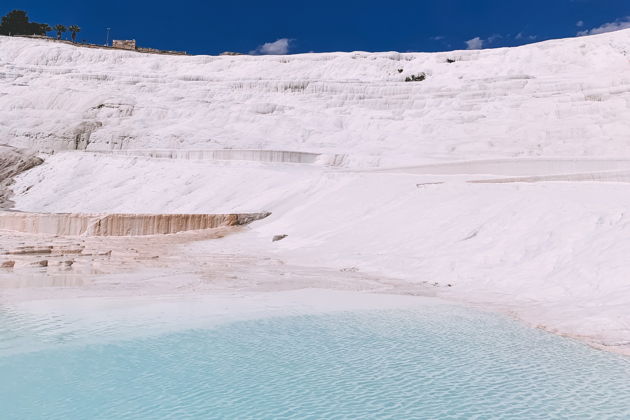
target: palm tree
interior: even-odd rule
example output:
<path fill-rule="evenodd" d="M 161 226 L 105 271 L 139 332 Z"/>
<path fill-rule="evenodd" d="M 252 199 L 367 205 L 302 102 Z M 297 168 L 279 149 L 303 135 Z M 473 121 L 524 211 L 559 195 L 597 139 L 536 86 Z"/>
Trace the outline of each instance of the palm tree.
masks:
<path fill-rule="evenodd" d="M 53 30 L 48 24 L 40 24 L 40 28 L 42 33 L 42 35 L 47 35 L 47 33 Z"/>
<path fill-rule="evenodd" d="M 57 39 L 61 39 L 62 36 L 66 31 L 67 30 L 65 26 L 60 24 L 57 24 L 54 28 L 54 29 L 57 33 Z"/>
<path fill-rule="evenodd" d="M 80 27 L 76 25 L 70 25 L 68 29 L 71 33 L 72 41 L 75 42 L 77 33 L 81 31 Z"/>

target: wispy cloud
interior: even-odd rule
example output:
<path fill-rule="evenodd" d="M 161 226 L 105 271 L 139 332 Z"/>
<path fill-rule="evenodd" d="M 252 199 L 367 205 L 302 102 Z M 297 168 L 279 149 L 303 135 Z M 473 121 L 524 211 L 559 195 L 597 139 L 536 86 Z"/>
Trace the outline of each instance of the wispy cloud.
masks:
<path fill-rule="evenodd" d="M 582 27 L 584 26 L 584 21 L 582 20 L 578 20 L 580 21 L 576 22 L 576 26 L 581 28 Z"/>
<path fill-rule="evenodd" d="M 499 34 L 494 34 L 489 37 L 488 37 L 486 41 L 488 44 L 492 44 L 499 40 L 503 38 L 503 36 Z"/>
<path fill-rule="evenodd" d="M 428 39 L 435 41 L 440 41 L 445 39 L 445 36 L 439 35 L 431 37 Z"/>
<path fill-rule="evenodd" d="M 522 32 L 520 32 L 513 38 L 516 40 L 521 40 L 532 41 L 536 39 L 537 39 L 537 35 L 529 35 Z"/>
<path fill-rule="evenodd" d="M 261 45 L 254 50 L 250 51 L 250 54 L 259 55 L 283 55 L 288 53 L 291 46 L 292 40 L 287 38 L 282 38 L 272 42 L 265 43 Z"/>
<path fill-rule="evenodd" d="M 580 31 L 576 34 L 579 36 L 592 35 L 599 34 L 621 30 L 630 28 L 630 16 L 624 17 L 613 22 L 609 22 L 597 27 L 591 29 Z"/>
<path fill-rule="evenodd" d="M 467 49 L 472 50 L 476 50 L 483 49 L 483 48 L 485 41 L 479 37 L 476 37 L 466 41 L 465 42 L 467 46 Z"/>
<path fill-rule="evenodd" d="M 491 46 L 501 40 L 505 38 L 505 36 L 498 34 L 494 34 L 485 39 L 478 37 L 465 41 L 468 50 L 476 50 Z M 510 35 L 507 36 L 509 39 Z"/>

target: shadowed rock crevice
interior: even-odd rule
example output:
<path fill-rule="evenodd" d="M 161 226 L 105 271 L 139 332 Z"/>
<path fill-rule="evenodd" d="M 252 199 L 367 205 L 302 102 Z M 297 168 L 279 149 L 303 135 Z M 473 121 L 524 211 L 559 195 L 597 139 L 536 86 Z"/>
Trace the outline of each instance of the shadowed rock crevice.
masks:
<path fill-rule="evenodd" d="M 90 143 L 90 137 L 94 131 L 103 126 L 102 122 L 98 121 L 89 121 L 87 122 L 81 122 L 75 129 L 72 135 L 73 140 L 73 144 L 71 145 L 71 149 L 78 150 L 86 150 Z"/>
<path fill-rule="evenodd" d="M 5 145 L 0 145 L 0 209 L 8 209 L 12 207 L 14 203 L 10 199 L 13 193 L 9 187 L 13 183 L 13 178 L 22 172 L 32 168 L 42 163 L 42 159 L 27 151 L 15 148 Z"/>

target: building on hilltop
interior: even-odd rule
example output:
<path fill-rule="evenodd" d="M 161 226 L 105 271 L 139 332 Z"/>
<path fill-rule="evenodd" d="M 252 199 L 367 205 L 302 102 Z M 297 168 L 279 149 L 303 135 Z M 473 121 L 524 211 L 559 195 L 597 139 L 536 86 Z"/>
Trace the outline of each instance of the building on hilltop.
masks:
<path fill-rule="evenodd" d="M 130 50 L 136 50 L 136 40 L 113 40 L 112 46 L 115 48 L 125 49 Z"/>
<path fill-rule="evenodd" d="M 186 51 L 175 51 L 155 49 L 155 48 L 138 47 L 135 40 L 112 40 L 112 48 L 128 50 L 146 53 L 166 54 L 179 55 L 187 55 Z"/>

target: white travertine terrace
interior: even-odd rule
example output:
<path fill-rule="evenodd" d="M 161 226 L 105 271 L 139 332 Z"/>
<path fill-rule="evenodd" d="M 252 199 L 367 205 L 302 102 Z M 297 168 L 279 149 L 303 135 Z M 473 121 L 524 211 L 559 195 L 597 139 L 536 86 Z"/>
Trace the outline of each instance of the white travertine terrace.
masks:
<path fill-rule="evenodd" d="M 0 37 L 0 140 L 11 145 L 50 153 L 43 164 L 18 176 L 12 186 L 14 208 L 23 212 L 84 213 L 98 219 L 104 214 L 227 214 L 271 211 L 274 215 L 220 240 L 190 242 L 178 249 L 171 242 L 206 231 L 150 237 L 72 237 L 73 242 L 91 242 L 71 266 L 64 247 L 51 258 L 10 253 L 46 247 L 46 235 L 2 235 L 1 248 L 6 249 L 7 278 L 19 278 L 19 267 L 48 260 L 47 273 L 61 267 L 64 276 L 82 269 L 107 272 L 131 259 L 142 265 L 148 257 L 162 269 L 196 254 L 188 274 L 204 264 L 199 283 L 237 283 L 244 291 L 259 287 L 262 276 L 284 286 L 326 287 L 333 273 L 353 273 L 346 286 L 360 291 L 368 276 L 394 284 L 397 293 L 414 293 L 428 286 L 440 296 L 503 310 L 537 326 L 630 353 L 629 305 L 630 203 L 630 30 L 593 36 L 550 41 L 514 48 L 434 53 L 358 52 L 275 56 L 173 57 L 81 48 L 38 40 Z M 51 223 L 50 232 L 88 232 L 88 221 L 42 222 L 39 230 Z M 125 220 L 105 220 L 100 232 L 126 233 Z M 135 271 L 123 284 L 135 291 L 147 288 Z M 317 268 L 290 277 L 284 267 L 290 264 Z M 406 76 L 426 72 L 426 81 L 405 83 Z M 153 233 L 156 220 L 133 221 Z M 118 282 L 97 293 L 118 293 Z M 216 271 L 216 254 L 226 259 Z M 137 261 L 131 249 L 143 249 Z"/>
<path fill-rule="evenodd" d="M 284 150 L 349 155 L 349 166 L 393 166 L 435 160 L 459 160 L 525 157 L 619 156 L 627 147 L 627 133 L 630 128 L 626 105 L 630 91 L 627 55 L 630 33 L 622 32 L 591 37 L 557 40 L 522 47 L 477 51 L 457 51 L 432 54 L 395 52 L 303 54 L 291 56 L 199 56 L 181 57 L 81 48 L 38 40 L 0 37 L 0 139 L 12 145 L 45 150 L 204 149 L 255 149 Z M 405 77 L 422 71 L 429 75 L 424 82 L 404 83 Z"/>
<path fill-rule="evenodd" d="M 28 233 L 73 236 L 135 236 L 165 234 L 171 234 L 187 231 L 209 229 L 227 226 L 239 226 L 267 217 L 270 213 L 236 214 L 96 214 L 0 212 L 0 229 Z"/>
<path fill-rule="evenodd" d="M 430 175 L 485 174 L 515 176 L 540 176 L 590 173 L 594 172 L 630 170 L 630 159 L 620 159 L 610 158 L 606 159 L 588 158 L 554 158 L 523 158 L 519 159 L 503 159 L 460 161 L 438 164 L 433 164 L 388 168 L 372 169 L 367 171 L 375 173 L 403 173 L 423 175 Z"/>
<path fill-rule="evenodd" d="M 242 150 L 230 149 L 216 150 L 160 149 L 128 149 L 108 152 L 114 155 L 131 156 L 137 156 L 157 158 L 193 160 L 235 160 L 259 162 L 282 163 L 315 164 L 330 166 L 340 166 L 344 160 L 344 155 L 330 154 L 332 155 L 305 152 L 270 150 Z"/>
<path fill-rule="evenodd" d="M 526 176 L 520 176 L 505 178 L 499 178 L 475 180 L 468 181 L 472 183 L 488 184 L 492 183 L 496 184 L 505 183 L 528 183 L 551 182 L 596 182 L 619 183 L 630 183 L 630 170 L 623 171 L 614 171 L 564 174 L 550 175 Z"/>

